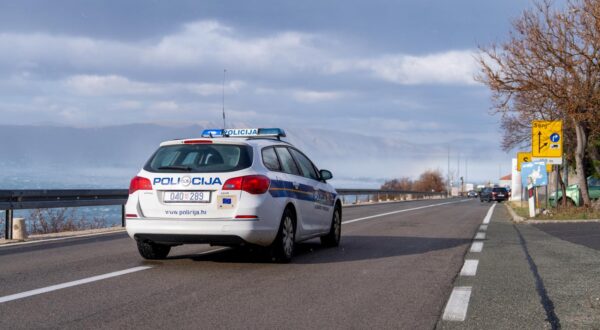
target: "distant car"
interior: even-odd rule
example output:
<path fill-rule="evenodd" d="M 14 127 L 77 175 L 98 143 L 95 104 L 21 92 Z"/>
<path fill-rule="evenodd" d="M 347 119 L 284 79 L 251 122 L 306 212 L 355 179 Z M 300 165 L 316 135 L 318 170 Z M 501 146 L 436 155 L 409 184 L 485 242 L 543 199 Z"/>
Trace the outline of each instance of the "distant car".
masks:
<path fill-rule="evenodd" d="M 172 246 L 195 243 L 228 246 L 254 245 L 270 248 L 276 261 L 287 262 L 293 257 L 295 243 L 319 236 L 324 246 L 338 246 L 340 239 L 342 216 L 341 201 L 335 189 L 325 181 L 333 178 L 330 171 L 319 169 L 298 149 L 279 138 L 286 136 L 282 129 L 248 129 L 206 130 L 199 138 L 164 141 L 143 168 L 131 182 L 126 209 L 126 228 L 129 236 L 137 242 L 139 252 L 144 259 L 165 259 Z"/>
<path fill-rule="evenodd" d="M 499 187 L 495 187 L 493 188 L 485 188 L 481 191 L 480 196 L 480 201 L 482 202 L 486 201 L 489 202 L 496 201 L 501 202 L 506 200 L 509 198 L 509 194 L 506 188 Z"/>
<path fill-rule="evenodd" d="M 567 202 L 571 204 L 571 205 L 580 206 L 582 205 L 582 200 L 580 190 L 578 184 L 574 184 L 567 187 L 566 190 Z M 588 190 L 590 197 L 590 199 L 595 200 L 600 198 L 600 179 L 591 177 L 591 176 L 587 178 Z M 552 207 L 556 207 L 556 200 L 560 204 L 562 204 L 562 192 L 560 189 L 557 193 L 552 193 L 549 197 L 549 202 Z"/>
<path fill-rule="evenodd" d="M 470 198 L 476 198 L 478 197 L 478 193 L 476 191 L 472 190 L 470 190 L 469 192 L 468 190 L 467 197 Z"/>

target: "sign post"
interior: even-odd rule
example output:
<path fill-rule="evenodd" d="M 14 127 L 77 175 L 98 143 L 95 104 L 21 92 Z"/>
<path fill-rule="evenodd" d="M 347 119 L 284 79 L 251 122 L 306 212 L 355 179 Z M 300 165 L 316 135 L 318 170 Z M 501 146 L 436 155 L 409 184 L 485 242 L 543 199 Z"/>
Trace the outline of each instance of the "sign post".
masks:
<path fill-rule="evenodd" d="M 528 198 L 529 214 L 530 218 L 534 218 L 536 216 L 535 197 L 534 188 L 533 184 L 529 184 L 528 186 L 527 184 Z"/>

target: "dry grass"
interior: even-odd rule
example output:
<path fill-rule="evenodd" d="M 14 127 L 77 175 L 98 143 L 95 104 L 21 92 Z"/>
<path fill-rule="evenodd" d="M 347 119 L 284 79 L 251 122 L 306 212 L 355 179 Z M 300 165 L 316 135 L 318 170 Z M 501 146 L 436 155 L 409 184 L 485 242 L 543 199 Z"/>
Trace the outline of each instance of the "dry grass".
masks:
<path fill-rule="evenodd" d="M 571 206 L 566 209 L 562 208 L 557 209 L 555 208 L 551 208 L 548 214 L 540 214 L 534 218 L 537 220 L 577 220 L 600 219 L 600 212 L 590 208 L 578 207 Z M 526 202 L 510 202 L 510 205 L 517 214 L 518 215 L 525 218 L 529 218 L 529 210 Z"/>
<path fill-rule="evenodd" d="M 95 217 L 91 219 L 84 216 L 78 216 L 75 209 L 63 208 L 58 209 L 37 209 L 32 211 L 29 218 L 25 220 L 27 221 L 29 234 L 43 234 L 93 229 L 104 228 L 108 225 L 105 217 Z"/>

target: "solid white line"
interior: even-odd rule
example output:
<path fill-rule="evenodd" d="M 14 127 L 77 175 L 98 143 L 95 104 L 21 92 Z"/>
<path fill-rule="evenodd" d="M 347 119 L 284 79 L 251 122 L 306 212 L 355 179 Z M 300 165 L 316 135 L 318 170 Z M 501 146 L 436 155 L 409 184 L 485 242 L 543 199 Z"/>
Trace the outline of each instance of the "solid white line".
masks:
<path fill-rule="evenodd" d="M 451 204 L 464 202 L 466 200 L 460 200 L 462 201 L 448 202 L 442 203 L 412 208 L 395 211 L 379 214 L 369 216 L 350 220 L 344 221 L 343 220 L 342 224 L 347 224 L 355 222 L 357 222 L 374 218 L 379 217 L 395 214 L 405 212 L 417 210 L 422 209 L 439 206 Z"/>
<path fill-rule="evenodd" d="M 471 247 L 470 252 L 477 253 L 482 252 L 483 247 L 484 243 L 482 242 L 474 242 Z"/>
<path fill-rule="evenodd" d="M 480 239 L 482 240 L 486 238 L 486 233 L 484 232 L 478 232 L 475 237 L 475 239 Z"/>
<path fill-rule="evenodd" d="M 486 231 L 488 229 L 488 225 L 486 224 L 482 224 L 481 226 L 480 224 L 479 230 L 482 231 Z"/>
<path fill-rule="evenodd" d="M 144 270 L 152 268 L 152 266 L 141 266 L 114 272 L 82 279 L 46 287 L 28 291 L 11 295 L 0 297 L 0 303 L 4 303 L 6 302 L 24 298 L 49 292 L 71 287 L 89 283 L 106 279 L 123 275 Z"/>
<path fill-rule="evenodd" d="M 472 288 L 470 287 L 455 287 L 452 292 L 445 309 L 443 316 L 443 320 L 450 321 L 464 321 L 466 317 L 469 302 Z"/>
<path fill-rule="evenodd" d="M 479 260 L 473 259 L 466 259 L 460 273 L 461 276 L 475 276 L 477 271 Z"/>
<path fill-rule="evenodd" d="M 487 213 L 483 221 L 483 224 L 489 224 L 494 209 L 497 203 L 494 203 L 490 208 Z"/>

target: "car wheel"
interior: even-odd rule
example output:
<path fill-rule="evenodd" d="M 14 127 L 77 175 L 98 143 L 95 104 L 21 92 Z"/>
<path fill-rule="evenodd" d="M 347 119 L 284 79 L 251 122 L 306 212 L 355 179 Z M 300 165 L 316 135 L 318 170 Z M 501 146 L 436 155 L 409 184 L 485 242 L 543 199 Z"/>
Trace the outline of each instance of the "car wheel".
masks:
<path fill-rule="evenodd" d="M 141 256 L 146 259 L 152 260 L 156 260 L 165 259 L 169 253 L 171 248 L 170 246 L 151 242 L 147 242 L 137 241 L 138 250 Z"/>
<path fill-rule="evenodd" d="M 334 247 L 339 246 L 340 241 L 341 237 L 341 214 L 340 209 L 336 207 L 335 211 L 334 211 L 331 223 L 330 230 L 328 234 L 320 237 L 321 244 L 328 247 Z"/>
<path fill-rule="evenodd" d="M 283 215 L 278 233 L 276 238 L 272 246 L 273 260 L 280 263 L 287 263 L 291 261 L 294 252 L 295 244 L 295 233 L 294 216 L 292 211 L 287 207 Z"/>
<path fill-rule="evenodd" d="M 567 206 L 570 207 L 574 207 L 576 206 L 574 202 L 571 198 L 567 198 Z M 563 198 L 560 198 L 558 201 L 558 205 L 561 206 L 562 206 L 563 202 Z"/>

